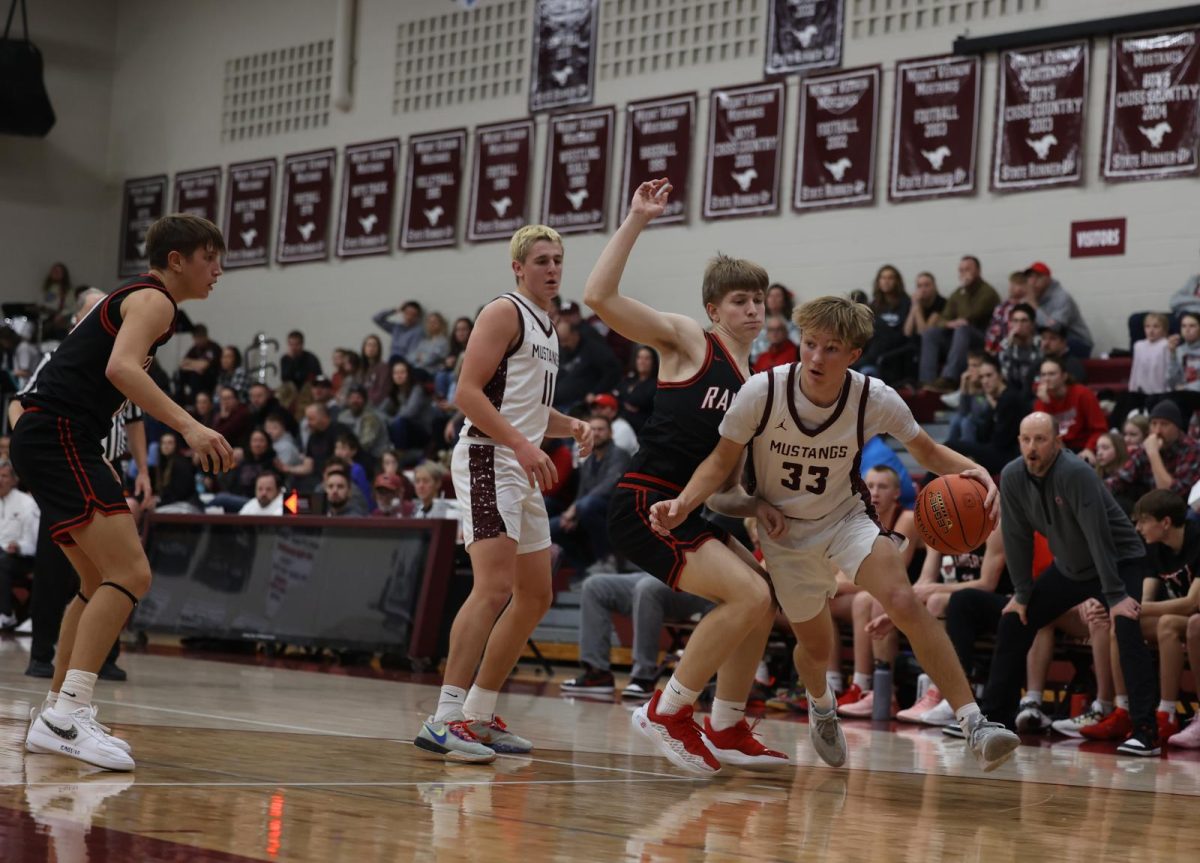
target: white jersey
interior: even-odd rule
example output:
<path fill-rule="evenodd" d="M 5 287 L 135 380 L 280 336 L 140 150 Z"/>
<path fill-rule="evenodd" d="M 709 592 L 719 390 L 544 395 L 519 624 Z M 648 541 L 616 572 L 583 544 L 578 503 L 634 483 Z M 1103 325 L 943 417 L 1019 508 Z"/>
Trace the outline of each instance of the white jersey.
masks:
<path fill-rule="evenodd" d="M 504 357 L 492 377 L 482 391 L 503 418 L 531 443 L 540 446 L 545 434 L 555 390 L 559 361 L 559 347 L 557 334 L 550 316 L 516 291 L 501 296 L 516 306 L 521 323 L 521 334 L 517 343 Z M 483 430 L 473 425 L 468 417 L 460 437 L 472 443 L 487 443 L 492 441 Z"/>
<path fill-rule="evenodd" d="M 740 443 L 753 443 L 751 453 L 754 493 L 778 508 L 790 519 L 815 520 L 834 515 L 840 518 L 861 501 L 872 514 L 868 492 L 860 476 L 862 446 L 875 435 L 888 432 L 907 444 L 921 431 L 908 406 L 890 386 L 849 370 L 838 398 L 832 406 L 819 406 L 806 399 L 800 388 L 799 362 L 755 374 L 744 384 L 721 424 L 720 435 Z"/>

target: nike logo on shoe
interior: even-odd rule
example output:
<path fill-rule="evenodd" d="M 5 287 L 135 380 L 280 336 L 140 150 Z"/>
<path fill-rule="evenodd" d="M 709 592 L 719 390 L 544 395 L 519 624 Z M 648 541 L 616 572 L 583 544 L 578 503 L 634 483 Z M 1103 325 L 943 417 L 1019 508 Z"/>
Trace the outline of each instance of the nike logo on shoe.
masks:
<path fill-rule="evenodd" d="M 432 737 L 439 744 L 444 745 L 447 739 L 448 732 L 444 730 L 439 734 L 433 727 L 426 723 L 426 727 Z"/>
<path fill-rule="evenodd" d="M 58 727 L 46 719 L 43 713 L 39 718 L 55 735 L 65 740 L 75 740 L 78 733 L 74 725 L 66 729 Z"/>

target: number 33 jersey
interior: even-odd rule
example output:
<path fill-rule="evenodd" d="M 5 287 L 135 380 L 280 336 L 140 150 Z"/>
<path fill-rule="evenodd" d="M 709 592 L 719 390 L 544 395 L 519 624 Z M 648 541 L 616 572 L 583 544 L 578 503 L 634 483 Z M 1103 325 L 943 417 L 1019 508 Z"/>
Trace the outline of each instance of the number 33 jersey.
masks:
<path fill-rule="evenodd" d="M 822 407 L 808 400 L 800 389 L 800 363 L 795 363 L 756 374 L 744 384 L 720 425 L 721 436 L 751 446 L 748 488 L 793 519 L 814 520 L 845 513 L 857 499 L 869 504 L 869 496 L 860 475 L 862 448 L 875 434 L 889 433 L 907 445 L 921 432 L 908 406 L 890 386 L 853 371 L 847 371 L 839 395 L 832 405 Z"/>

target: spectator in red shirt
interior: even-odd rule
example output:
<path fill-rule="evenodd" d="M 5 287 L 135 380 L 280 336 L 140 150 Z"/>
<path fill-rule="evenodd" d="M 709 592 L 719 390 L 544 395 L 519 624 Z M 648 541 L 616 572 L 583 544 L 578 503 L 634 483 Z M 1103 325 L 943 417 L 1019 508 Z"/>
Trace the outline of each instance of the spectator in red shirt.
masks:
<path fill-rule="evenodd" d="M 1062 443 L 1090 464 L 1095 462 L 1094 450 L 1098 437 L 1107 430 L 1107 419 L 1094 393 L 1087 387 L 1073 382 L 1070 375 L 1066 373 L 1063 360 L 1055 357 L 1046 357 L 1041 364 L 1039 381 L 1035 389 L 1036 397 L 1033 410 L 1048 413 L 1054 418 Z"/>
<path fill-rule="evenodd" d="M 213 419 L 212 427 L 221 433 L 233 447 L 242 447 L 246 445 L 252 426 L 252 421 L 249 409 L 240 400 L 236 391 L 231 387 L 223 387 L 218 394 L 218 410 Z"/>
<path fill-rule="evenodd" d="M 756 373 L 764 371 L 770 368 L 795 362 L 799 359 L 797 346 L 789 339 L 787 323 L 780 315 L 768 317 L 765 327 L 768 339 L 768 347 L 757 358 L 753 364 L 752 370 Z"/>

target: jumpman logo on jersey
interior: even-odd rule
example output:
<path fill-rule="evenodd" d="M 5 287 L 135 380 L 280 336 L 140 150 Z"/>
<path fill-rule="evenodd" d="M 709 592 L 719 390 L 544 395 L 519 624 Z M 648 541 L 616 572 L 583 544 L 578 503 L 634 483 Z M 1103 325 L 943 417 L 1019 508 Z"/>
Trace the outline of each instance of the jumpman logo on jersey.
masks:
<path fill-rule="evenodd" d="M 786 430 L 786 421 L 782 419 L 776 428 L 776 430 Z"/>

